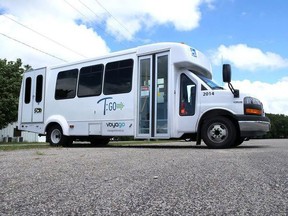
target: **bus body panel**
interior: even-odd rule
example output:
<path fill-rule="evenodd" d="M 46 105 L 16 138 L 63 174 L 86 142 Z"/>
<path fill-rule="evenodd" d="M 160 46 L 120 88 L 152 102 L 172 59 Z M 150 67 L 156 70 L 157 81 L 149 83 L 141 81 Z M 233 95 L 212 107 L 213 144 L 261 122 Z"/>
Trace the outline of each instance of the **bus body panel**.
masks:
<path fill-rule="evenodd" d="M 221 88 L 213 89 L 203 78 L 211 80 L 212 76 L 211 65 L 206 57 L 199 51 L 185 44 L 173 43 L 157 43 L 113 53 L 101 57 L 48 68 L 41 68 L 24 73 L 19 100 L 18 117 L 18 129 L 46 135 L 54 125 L 60 125 L 63 135 L 74 137 L 97 137 L 130 136 L 141 139 L 162 139 L 177 138 L 198 133 L 207 114 L 218 110 L 233 117 L 241 130 L 246 130 L 242 134 L 248 134 L 250 129 L 260 124 L 251 123 L 245 118 L 244 107 L 244 94 L 237 98 L 230 92 Z M 257 134 L 269 130 L 270 124 L 267 120 L 256 129 Z M 55 133 L 55 140 L 60 136 Z"/>
<path fill-rule="evenodd" d="M 135 107 L 133 102 L 134 100 L 135 85 L 132 85 L 131 91 L 127 93 L 121 94 L 104 95 L 103 92 L 97 96 L 78 97 L 77 95 L 71 99 L 59 100 L 55 99 L 55 91 L 57 80 L 57 75 L 59 72 L 77 69 L 80 71 L 81 68 L 93 65 L 97 65 L 101 64 L 105 65 L 110 62 L 114 62 L 126 59 L 132 59 L 134 62 L 134 69 L 135 67 L 135 55 L 125 54 L 107 59 L 103 59 L 80 63 L 67 66 L 56 67 L 51 70 L 47 80 L 47 85 L 51 86 L 51 90 L 47 92 L 47 103 L 54 105 L 46 107 L 46 114 L 47 118 L 56 114 L 60 117 L 60 115 L 62 120 L 61 122 L 66 129 L 62 132 L 68 136 L 108 135 L 114 132 L 118 135 L 133 135 L 134 122 L 131 126 L 131 123 L 134 119 L 134 112 Z M 132 83 L 135 83 L 136 75 L 134 75 L 137 71 L 133 71 Z M 121 128 L 117 128 L 118 122 L 121 122 Z M 55 118 L 52 119 L 49 122 L 55 121 Z M 64 118 L 67 123 L 63 124 Z M 124 128 L 123 123 L 126 123 Z"/>

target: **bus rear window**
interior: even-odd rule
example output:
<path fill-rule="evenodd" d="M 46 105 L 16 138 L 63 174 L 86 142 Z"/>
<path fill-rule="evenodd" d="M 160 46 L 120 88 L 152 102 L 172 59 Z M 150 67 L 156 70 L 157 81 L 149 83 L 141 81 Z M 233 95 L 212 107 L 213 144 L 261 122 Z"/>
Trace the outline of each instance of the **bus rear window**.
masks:
<path fill-rule="evenodd" d="M 38 75 L 36 79 L 36 96 L 35 100 L 38 104 L 39 103 L 42 101 L 43 85 L 43 77 L 42 75 Z"/>
<path fill-rule="evenodd" d="M 25 82 L 25 104 L 29 104 L 30 103 L 31 95 L 31 85 L 32 81 L 31 77 L 28 77 Z"/>

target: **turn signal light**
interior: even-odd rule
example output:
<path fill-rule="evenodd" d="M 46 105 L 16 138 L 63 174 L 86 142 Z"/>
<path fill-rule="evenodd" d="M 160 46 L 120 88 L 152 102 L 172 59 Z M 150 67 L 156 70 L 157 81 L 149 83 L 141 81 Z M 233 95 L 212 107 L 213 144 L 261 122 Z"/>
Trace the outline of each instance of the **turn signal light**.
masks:
<path fill-rule="evenodd" d="M 245 113 L 246 111 L 246 114 L 258 115 L 262 115 L 262 110 L 249 108 L 246 108 Z"/>

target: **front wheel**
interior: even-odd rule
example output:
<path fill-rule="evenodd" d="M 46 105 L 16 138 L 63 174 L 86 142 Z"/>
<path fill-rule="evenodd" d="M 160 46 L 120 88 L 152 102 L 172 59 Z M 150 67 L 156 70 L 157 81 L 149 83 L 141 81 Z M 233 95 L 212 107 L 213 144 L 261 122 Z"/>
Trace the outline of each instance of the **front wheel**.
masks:
<path fill-rule="evenodd" d="M 235 141 L 235 143 L 231 146 L 236 147 L 240 145 L 246 140 L 248 139 L 245 137 L 238 137 Z"/>
<path fill-rule="evenodd" d="M 47 132 L 47 140 L 51 146 L 68 146 L 72 144 L 72 140 L 68 137 L 64 135 L 62 130 L 61 126 L 57 125 L 53 125 L 55 126 L 50 127 Z"/>
<path fill-rule="evenodd" d="M 221 116 L 217 117 L 205 120 L 202 126 L 202 128 L 201 132 L 202 138 L 206 145 L 210 148 L 228 148 L 235 143 L 236 137 L 237 135 L 235 126 L 231 120 L 225 117 Z"/>

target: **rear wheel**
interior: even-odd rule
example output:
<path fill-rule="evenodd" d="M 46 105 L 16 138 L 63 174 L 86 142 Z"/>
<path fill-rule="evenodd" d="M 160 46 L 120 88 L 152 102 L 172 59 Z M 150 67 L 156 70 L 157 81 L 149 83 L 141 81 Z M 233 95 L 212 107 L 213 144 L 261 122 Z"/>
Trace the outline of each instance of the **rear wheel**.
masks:
<path fill-rule="evenodd" d="M 96 137 L 98 138 L 94 137 L 96 138 L 91 138 L 91 141 L 90 141 L 93 146 L 101 147 L 105 146 L 109 143 L 110 139 L 109 137 Z"/>
<path fill-rule="evenodd" d="M 73 141 L 68 137 L 64 135 L 62 129 L 60 125 L 54 125 L 50 127 L 47 132 L 47 140 L 50 144 L 52 146 L 67 146 L 71 145 Z"/>
<path fill-rule="evenodd" d="M 202 138 L 206 145 L 210 148 L 227 148 L 234 144 L 236 140 L 236 130 L 235 126 L 231 120 L 225 117 L 220 116 L 205 120 L 202 126 L 202 128 L 201 132 Z"/>

